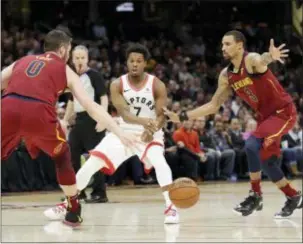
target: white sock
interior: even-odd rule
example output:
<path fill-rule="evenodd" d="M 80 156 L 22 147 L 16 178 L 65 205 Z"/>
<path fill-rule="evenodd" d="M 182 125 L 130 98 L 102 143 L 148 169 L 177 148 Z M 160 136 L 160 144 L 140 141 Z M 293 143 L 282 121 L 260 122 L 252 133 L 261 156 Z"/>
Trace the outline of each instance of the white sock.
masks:
<path fill-rule="evenodd" d="M 163 150 L 161 147 L 157 146 L 152 146 L 148 151 L 146 156 L 146 160 L 148 160 L 153 166 L 155 170 L 157 180 L 161 188 L 162 187 L 172 184 L 172 174 L 171 170 L 166 161 L 163 154 Z"/>
<path fill-rule="evenodd" d="M 153 166 L 154 167 L 158 183 L 159 183 L 160 187 L 163 187 L 172 184 L 172 173 L 170 168 L 167 163 L 163 154 L 163 150 L 161 147 L 157 146 L 152 146 L 148 151 L 146 156 L 149 161 Z M 169 197 L 169 195 L 168 191 L 164 191 L 163 194 L 165 200 L 166 206 L 168 206 L 172 203 Z"/>
<path fill-rule="evenodd" d="M 90 157 L 80 169 L 77 173 L 76 176 L 76 180 L 77 188 L 80 192 L 81 191 L 86 188 L 91 178 L 95 173 L 96 172 L 106 166 L 105 162 L 101 159 L 95 156 L 91 155 Z"/>
<path fill-rule="evenodd" d="M 170 204 L 171 205 L 172 202 L 171 201 L 169 197 L 169 192 L 167 191 L 166 191 L 162 192 L 162 193 L 164 197 L 167 208 Z"/>

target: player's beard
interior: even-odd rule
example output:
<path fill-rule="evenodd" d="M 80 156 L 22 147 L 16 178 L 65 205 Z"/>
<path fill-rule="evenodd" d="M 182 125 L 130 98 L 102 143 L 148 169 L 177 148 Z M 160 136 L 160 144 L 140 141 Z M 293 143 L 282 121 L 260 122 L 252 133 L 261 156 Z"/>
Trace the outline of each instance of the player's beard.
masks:
<path fill-rule="evenodd" d="M 63 55 L 63 58 L 65 61 L 67 63 L 69 59 L 69 51 L 68 53 L 66 49 Z"/>
<path fill-rule="evenodd" d="M 225 60 L 229 61 L 231 58 L 232 57 L 228 54 L 226 53 L 224 54 L 225 53 L 222 54 L 224 59 Z"/>

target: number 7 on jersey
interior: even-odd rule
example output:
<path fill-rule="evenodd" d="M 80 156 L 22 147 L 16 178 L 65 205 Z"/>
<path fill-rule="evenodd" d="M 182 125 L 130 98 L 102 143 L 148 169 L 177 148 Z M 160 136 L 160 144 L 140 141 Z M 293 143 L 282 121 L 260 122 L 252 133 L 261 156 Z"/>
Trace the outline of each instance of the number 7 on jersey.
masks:
<path fill-rule="evenodd" d="M 134 107 L 134 108 L 136 111 L 136 116 L 140 116 L 139 115 L 141 111 L 141 107 Z"/>

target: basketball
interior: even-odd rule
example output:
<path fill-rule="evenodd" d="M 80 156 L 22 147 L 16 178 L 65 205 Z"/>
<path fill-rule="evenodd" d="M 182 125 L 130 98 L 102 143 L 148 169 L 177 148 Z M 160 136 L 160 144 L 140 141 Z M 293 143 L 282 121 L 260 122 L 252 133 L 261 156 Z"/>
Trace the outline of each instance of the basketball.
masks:
<path fill-rule="evenodd" d="M 197 185 L 192 179 L 182 177 L 184 178 L 179 178 L 174 181 L 172 186 L 169 191 L 169 196 L 174 205 L 178 208 L 189 208 L 193 206 L 197 203 L 198 200 L 200 195 L 200 191 Z"/>

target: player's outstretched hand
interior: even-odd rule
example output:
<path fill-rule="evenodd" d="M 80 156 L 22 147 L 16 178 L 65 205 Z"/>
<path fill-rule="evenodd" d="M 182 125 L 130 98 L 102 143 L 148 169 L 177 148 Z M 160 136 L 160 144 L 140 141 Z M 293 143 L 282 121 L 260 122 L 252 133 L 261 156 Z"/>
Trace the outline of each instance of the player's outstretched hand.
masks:
<path fill-rule="evenodd" d="M 269 52 L 273 60 L 276 60 L 283 64 L 284 62 L 285 61 L 281 58 L 287 58 L 288 56 L 289 49 L 282 49 L 284 48 L 286 44 L 283 44 L 278 47 L 275 47 L 273 38 L 272 40 L 271 38 L 270 43 Z"/>
<path fill-rule="evenodd" d="M 168 117 L 168 121 L 170 121 L 176 123 L 180 122 L 180 120 L 178 114 L 175 113 L 169 110 L 165 107 L 163 107 L 164 114 Z"/>

